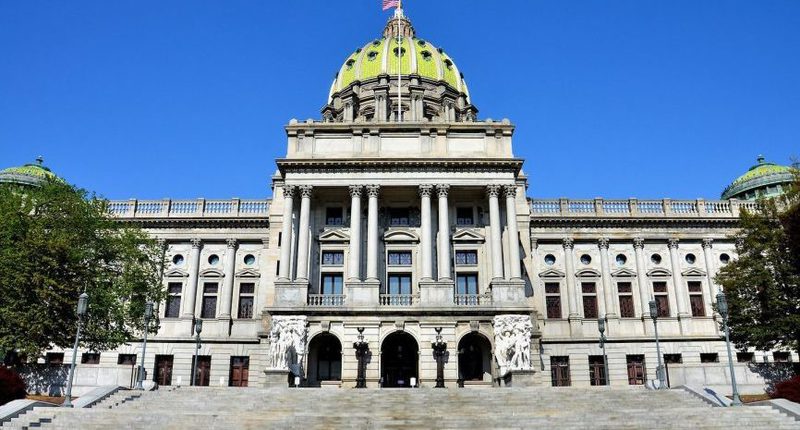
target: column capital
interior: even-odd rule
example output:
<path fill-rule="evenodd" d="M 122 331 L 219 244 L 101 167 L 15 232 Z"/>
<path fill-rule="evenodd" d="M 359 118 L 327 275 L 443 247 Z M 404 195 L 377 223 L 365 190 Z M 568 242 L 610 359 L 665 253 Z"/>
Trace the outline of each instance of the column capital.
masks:
<path fill-rule="evenodd" d="M 574 247 L 574 239 L 570 237 L 566 237 L 562 239 L 562 245 L 564 249 L 573 249 Z"/>
<path fill-rule="evenodd" d="M 640 237 L 637 237 L 633 238 L 633 245 L 635 249 L 644 249 L 645 242 L 644 238 Z"/>
<path fill-rule="evenodd" d="M 231 249 L 236 248 L 238 242 L 237 239 L 233 238 L 227 238 L 226 241 L 227 248 Z"/>
<path fill-rule="evenodd" d="M 372 185 L 366 185 L 366 189 L 368 197 L 372 198 L 376 198 L 379 196 L 380 190 L 380 185 L 374 184 L 370 184 Z"/>
<path fill-rule="evenodd" d="M 668 247 L 671 249 L 678 249 L 679 243 L 679 239 L 675 238 L 670 238 L 672 239 L 668 239 Z"/>
<path fill-rule="evenodd" d="M 538 238 L 532 237 L 531 236 L 530 241 L 531 249 L 533 250 L 538 249 Z"/>
<path fill-rule="evenodd" d="M 296 191 L 296 187 L 291 185 L 284 185 L 283 190 L 283 194 L 284 198 L 293 198 L 295 195 Z"/>
<path fill-rule="evenodd" d="M 199 249 L 202 245 L 202 240 L 199 238 L 192 238 L 191 240 L 190 238 L 190 243 L 192 247 L 192 248 Z"/>
<path fill-rule="evenodd" d="M 262 244 L 265 249 L 269 248 L 270 240 L 269 236 L 262 238 Z"/>
<path fill-rule="evenodd" d="M 517 188 L 515 184 L 507 184 L 509 185 L 504 185 L 502 186 L 504 193 L 505 196 L 515 198 L 516 196 L 516 192 Z"/>
<path fill-rule="evenodd" d="M 501 190 L 501 186 L 499 185 L 487 185 L 485 189 L 488 198 L 496 197 L 499 197 Z"/>
<path fill-rule="evenodd" d="M 598 239 L 597 243 L 600 250 L 607 250 L 609 247 L 610 240 L 606 237 L 602 237 Z"/>
<path fill-rule="evenodd" d="M 436 187 L 438 197 L 442 198 L 443 197 L 447 197 L 449 192 L 450 186 L 449 184 L 438 184 L 434 187 Z"/>
<path fill-rule="evenodd" d="M 420 184 L 419 187 L 418 191 L 420 196 L 423 197 L 429 197 L 432 195 L 434 187 L 432 184 Z"/>
<path fill-rule="evenodd" d="M 168 248 L 168 244 L 167 240 L 162 238 L 158 238 L 156 241 L 158 248 L 159 249 L 163 251 L 167 249 Z"/>
<path fill-rule="evenodd" d="M 360 198 L 362 195 L 363 190 L 363 186 L 361 185 L 350 185 L 349 187 L 349 191 L 351 198 Z"/>
<path fill-rule="evenodd" d="M 703 249 L 712 248 L 713 246 L 714 239 L 712 238 L 703 238 L 701 244 L 701 245 Z"/>
<path fill-rule="evenodd" d="M 311 185 L 303 185 L 298 187 L 302 198 L 309 198 L 312 196 L 313 188 Z"/>

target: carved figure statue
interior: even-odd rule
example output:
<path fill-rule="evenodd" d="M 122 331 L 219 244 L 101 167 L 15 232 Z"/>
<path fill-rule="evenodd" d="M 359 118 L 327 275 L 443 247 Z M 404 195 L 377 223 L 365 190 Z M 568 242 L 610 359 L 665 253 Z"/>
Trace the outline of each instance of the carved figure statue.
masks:
<path fill-rule="evenodd" d="M 533 331 L 532 323 L 529 316 L 525 315 L 499 315 L 494 317 L 493 323 L 495 336 L 495 359 L 500 370 L 500 376 L 506 375 L 509 371 L 518 370 L 526 370 L 531 369 L 531 360 L 530 341 Z"/>
<path fill-rule="evenodd" d="M 283 369 L 290 370 L 296 374 L 300 375 L 300 366 L 302 362 L 302 357 L 305 353 L 305 348 L 307 332 L 307 318 L 304 316 L 272 316 L 272 322 L 270 333 L 269 366 L 274 369 Z"/>

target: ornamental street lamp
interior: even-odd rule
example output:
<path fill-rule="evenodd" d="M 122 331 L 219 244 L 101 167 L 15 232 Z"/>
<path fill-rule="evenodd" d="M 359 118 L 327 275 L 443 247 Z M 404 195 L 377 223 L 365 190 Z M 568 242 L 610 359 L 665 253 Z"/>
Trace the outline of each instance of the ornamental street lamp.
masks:
<path fill-rule="evenodd" d="M 443 339 L 441 335 L 442 328 L 440 327 L 435 328 L 436 334 L 436 338 L 431 344 L 433 351 L 434 358 L 436 359 L 437 365 L 437 375 L 435 388 L 445 388 L 444 379 L 444 358 L 446 353 L 447 343 Z"/>
<path fill-rule="evenodd" d="M 202 331 L 203 319 L 195 319 L 196 346 L 194 357 L 192 372 L 192 380 L 190 385 L 198 385 L 197 376 L 197 369 L 199 352 L 201 341 L 200 335 Z"/>
<path fill-rule="evenodd" d="M 728 357 L 729 367 L 731 377 L 732 393 L 733 398 L 732 401 L 731 406 L 741 406 L 742 404 L 738 391 L 733 364 L 731 347 L 729 338 L 728 315 L 728 307 L 726 297 L 723 292 L 719 292 L 716 297 L 717 301 L 717 309 L 722 317 L 723 319 L 723 324 Z"/>
<path fill-rule="evenodd" d="M 356 342 L 354 342 L 353 347 L 355 349 L 358 362 L 357 376 L 355 388 L 366 388 L 366 360 L 368 353 L 368 342 L 365 341 L 363 333 L 365 327 L 358 327 L 358 338 Z"/>
<path fill-rule="evenodd" d="M 144 319 L 145 323 L 145 327 L 144 331 L 142 352 L 141 357 L 139 369 L 137 377 L 136 389 L 143 390 L 143 382 L 145 375 L 145 358 L 147 342 L 147 338 L 149 326 L 150 321 L 153 316 L 153 309 L 154 305 L 152 301 L 148 301 L 145 305 Z"/>
<path fill-rule="evenodd" d="M 77 308 L 78 321 L 76 334 L 68 380 L 67 390 L 64 403 L 61 406 L 69 408 L 73 407 L 71 399 L 73 380 L 76 363 L 77 352 L 81 331 L 83 319 L 87 313 L 88 307 L 88 301 L 89 297 L 87 293 L 83 292 L 79 297 Z"/>
<path fill-rule="evenodd" d="M 609 374 L 606 350 L 605 346 L 607 339 L 604 333 L 605 331 L 605 317 L 598 317 L 598 328 L 600 335 L 600 346 L 602 349 L 603 355 L 604 373 L 604 377 L 605 385 L 610 385 Z"/>
<path fill-rule="evenodd" d="M 657 305 L 655 300 L 651 300 L 649 303 L 649 308 L 651 317 L 653 321 L 654 326 L 654 330 L 657 352 L 657 362 L 656 375 L 659 382 L 657 389 L 666 389 L 666 383 L 664 375 L 664 369 L 662 363 L 660 348 L 660 345 L 657 327 L 658 310 Z"/>

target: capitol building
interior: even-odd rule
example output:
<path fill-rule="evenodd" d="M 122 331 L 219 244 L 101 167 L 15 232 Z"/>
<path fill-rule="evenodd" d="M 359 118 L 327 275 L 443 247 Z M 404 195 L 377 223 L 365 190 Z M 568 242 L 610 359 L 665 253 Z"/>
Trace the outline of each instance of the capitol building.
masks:
<path fill-rule="evenodd" d="M 446 387 L 643 385 L 654 379 L 658 360 L 650 302 L 654 300 L 661 354 L 669 385 L 691 383 L 728 390 L 727 354 L 719 317 L 712 308 L 720 287 L 714 280 L 717 271 L 736 257 L 732 238 L 740 212 L 753 209 L 756 197 L 778 194 L 792 179 L 792 167 L 771 164 L 762 158 L 723 192 L 721 200 L 536 199 L 514 150 L 514 124 L 508 120 L 481 119 L 460 69 L 446 51 L 420 36 L 400 9 L 379 35 L 347 55 L 333 82 L 319 120 L 290 120 L 286 126 L 286 155 L 275 160 L 271 200 L 111 200 L 109 212 L 121 222 L 139 226 L 164 243 L 167 263 L 162 279 L 169 298 L 155 306 L 161 328 L 148 338 L 144 362 L 148 380 L 161 385 L 355 387 L 361 378 L 367 387 L 432 387 L 437 381 L 437 346 L 442 344 L 443 380 Z M 143 350 L 140 338 L 109 351 L 80 350 L 75 389 L 112 384 L 131 386 Z M 735 351 L 737 377 L 745 392 L 764 383 L 746 364 L 799 360 L 791 351 Z M 0 180 L 27 181 L 46 170 L 40 164 L 3 170 Z M 51 350 L 39 362 L 66 363 L 71 351 Z M 195 364 L 195 325 L 202 320 L 201 340 Z M 605 338 L 605 357 L 599 341 L 601 324 Z"/>

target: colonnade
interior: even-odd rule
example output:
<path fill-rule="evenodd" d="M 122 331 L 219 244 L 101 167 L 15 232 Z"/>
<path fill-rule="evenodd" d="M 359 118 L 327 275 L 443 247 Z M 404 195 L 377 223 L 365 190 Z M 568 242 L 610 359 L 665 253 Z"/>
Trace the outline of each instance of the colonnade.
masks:
<path fill-rule="evenodd" d="M 234 285 L 235 267 L 236 255 L 238 244 L 236 239 L 230 238 L 226 240 L 226 248 L 223 260 L 223 276 L 218 295 L 220 305 L 218 314 L 218 318 L 223 319 L 230 319 L 232 314 L 232 301 Z M 200 260 L 201 251 L 203 246 L 203 241 L 197 237 L 190 240 L 191 246 L 191 250 L 189 254 L 188 269 L 188 275 L 186 285 L 185 298 L 181 318 L 194 318 L 196 311 L 196 307 L 198 292 Z"/>

